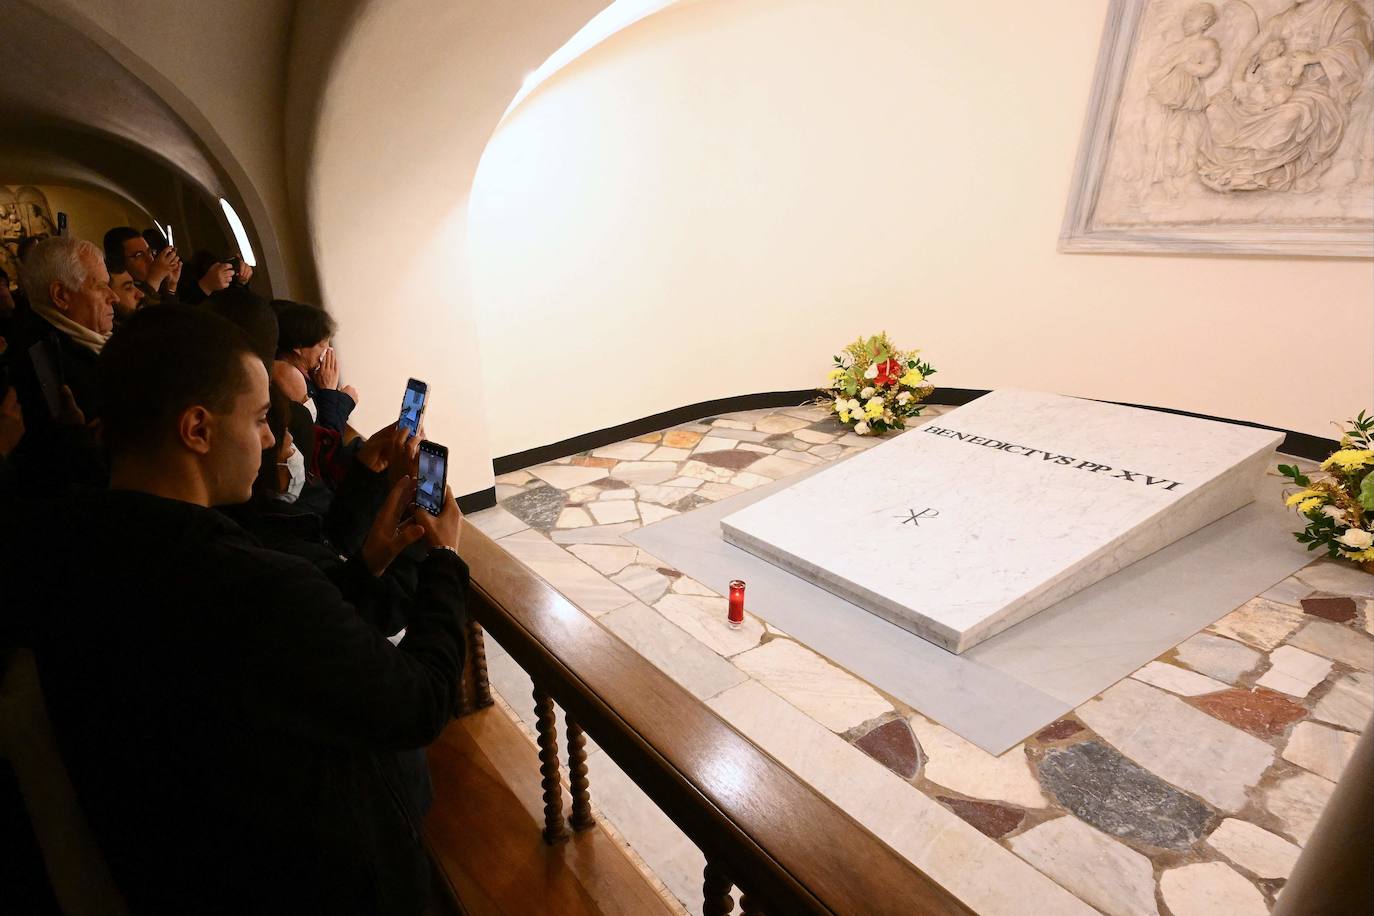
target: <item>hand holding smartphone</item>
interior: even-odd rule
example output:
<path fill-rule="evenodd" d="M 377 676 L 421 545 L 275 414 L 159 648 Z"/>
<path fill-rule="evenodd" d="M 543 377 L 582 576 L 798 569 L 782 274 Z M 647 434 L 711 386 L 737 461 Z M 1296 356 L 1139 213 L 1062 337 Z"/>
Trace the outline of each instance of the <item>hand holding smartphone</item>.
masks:
<path fill-rule="evenodd" d="M 403 397 L 399 418 L 399 425 L 407 430 L 410 436 L 418 435 L 419 428 L 427 397 L 427 384 L 423 381 L 412 378 L 408 382 Z"/>
<path fill-rule="evenodd" d="M 414 499 L 415 505 L 436 517 L 443 513 L 446 490 L 446 476 L 448 452 L 447 447 L 426 440 L 419 443 L 418 474 Z"/>

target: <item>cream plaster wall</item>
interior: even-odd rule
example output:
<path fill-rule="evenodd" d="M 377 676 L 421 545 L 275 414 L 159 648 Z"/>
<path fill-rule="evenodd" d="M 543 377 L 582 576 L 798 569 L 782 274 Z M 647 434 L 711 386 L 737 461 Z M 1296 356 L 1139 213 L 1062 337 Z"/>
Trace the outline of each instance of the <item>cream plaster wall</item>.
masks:
<path fill-rule="evenodd" d="M 292 141 L 306 151 L 304 209 L 325 303 L 338 319 L 342 374 L 363 392 L 354 424 L 367 432 L 395 421 L 407 376 L 417 376 L 431 384 L 426 434 L 450 448 L 449 482 L 457 494 L 476 492 L 492 485 L 491 446 L 487 436 L 487 410 L 466 265 L 467 195 L 482 149 L 523 80 L 605 4 L 605 0 L 506 0 L 500 4 L 446 0 L 372 0 L 349 18 L 330 64 L 309 77 L 322 82 L 314 130 Z M 292 104 L 308 112 L 308 98 Z"/>
<path fill-rule="evenodd" d="M 921 346 L 941 371 L 936 381 L 953 387 L 1027 386 L 1070 394 L 1180 408 L 1329 435 L 1328 423 L 1374 405 L 1374 268 L 1366 261 L 1058 254 L 1056 247 L 1107 1 L 940 3 L 905 0 L 693 0 L 657 14 L 605 42 L 551 78 L 508 116 L 486 150 L 471 194 L 470 253 L 492 454 L 506 454 L 689 403 L 735 394 L 808 387 L 821 381 L 832 353 L 858 334 L 886 329 L 904 346 Z"/>

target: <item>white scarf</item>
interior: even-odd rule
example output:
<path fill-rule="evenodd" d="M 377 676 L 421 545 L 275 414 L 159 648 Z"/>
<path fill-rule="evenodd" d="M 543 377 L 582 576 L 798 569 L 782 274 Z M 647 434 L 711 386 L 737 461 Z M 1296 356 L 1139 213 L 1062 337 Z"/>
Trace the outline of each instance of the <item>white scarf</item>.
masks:
<path fill-rule="evenodd" d="M 110 334 L 101 334 L 75 322 L 49 303 L 34 303 L 30 306 L 34 312 L 58 330 L 72 339 L 74 343 L 98 355 L 109 338 Z"/>

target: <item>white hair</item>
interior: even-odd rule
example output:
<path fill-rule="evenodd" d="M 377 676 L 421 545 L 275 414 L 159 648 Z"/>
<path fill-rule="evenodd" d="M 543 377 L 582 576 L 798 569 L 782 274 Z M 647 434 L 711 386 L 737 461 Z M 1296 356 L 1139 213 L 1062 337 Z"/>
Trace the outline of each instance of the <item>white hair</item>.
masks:
<path fill-rule="evenodd" d="M 89 253 L 98 260 L 103 258 L 103 251 L 90 241 L 68 237 L 55 237 L 42 240 L 27 253 L 20 270 L 22 284 L 31 305 L 53 305 L 50 294 L 52 282 L 56 281 L 69 290 L 75 291 L 81 288 L 89 278 L 89 271 L 81 259 Z"/>

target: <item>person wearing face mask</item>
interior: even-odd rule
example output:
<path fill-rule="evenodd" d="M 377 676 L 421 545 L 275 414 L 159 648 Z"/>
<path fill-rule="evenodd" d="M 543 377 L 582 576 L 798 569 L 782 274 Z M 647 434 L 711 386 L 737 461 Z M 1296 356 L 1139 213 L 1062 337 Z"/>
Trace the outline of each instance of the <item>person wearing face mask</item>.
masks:
<path fill-rule="evenodd" d="M 286 461 L 278 461 L 277 466 L 279 475 L 285 474 L 285 485 L 277 497 L 283 502 L 290 504 L 297 502 L 306 483 L 306 471 L 303 453 L 295 448 L 289 432 L 285 432 L 283 441 L 288 444 L 290 451 Z"/>
<path fill-rule="evenodd" d="M 267 421 L 276 443 L 264 450 L 249 502 L 218 509 L 269 549 L 303 558 L 324 573 L 354 607 L 360 617 L 391 639 L 403 631 L 419 584 L 419 566 L 425 556 L 408 549 L 394 555 L 372 532 L 373 521 L 394 482 L 414 467 L 421 439 L 394 425 L 377 433 L 357 452 L 355 465 L 326 515 L 318 514 L 299 500 L 306 481 L 304 455 L 295 445 L 289 423 L 291 400 L 272 383 Z M 432 786 L 424 751 L 397 751 L 393 759 L 395 780 L 413 820 L 422 821 L 432 801 Z"/>
<path fill-rule="evenodd" d="M 395 772 L 397 755 L 432 743 L 451 720 L 463 669 L 468 572 L 457 553 L 463 517 L 448 492 L 440 516 L 408 512 L 415 487 L 404 475 L 391 488 L 361 551 L 369 572 L 385 574 L 388 557 L 420 541 L 427 547 L 400 645 L 390 644 L 312 563 L 265 547 L 214 508 L 249 501 L 272 435 L 267 370 L 235 327 L 198 309 L 165 306 L 140 310 L 106 347 L 100 358 L 101 432 L 112 463 L 108 489 L 0 513 L 0 581 L 5 583 L 3 611 L 34 652 L 45 706 L 60 756 L 110 875 L 132 913 L 313 913 L 416 916 L 426 912 L 431 879 L 420 825 L 401 800 Z M 99 545 L 99 549 L 55 550 L 53 544 Z"/>
<path fill-rule="evenodd" d="M 405 627 L 406 609 L 415 585 L 414 559 L 404 552 L 384 565 L 380 554 L 374 558 L 368 536 L 377 511 L 395 479 L 412 465 L 419 438 L 398 438 L 394 426 L 378 432 L 360 452 L 355 466 L 325 514 L 299 500 L 306 483 L 306 461 L 290 430 L 290 400 L 276 385 L 271 385 L 268 421 L 275 443 L 264 450 L 250 501 L 218 509 L 254 536 L 264 547 L 308 560 L 330 578 L 363 618 L 390 637 Z"/>

